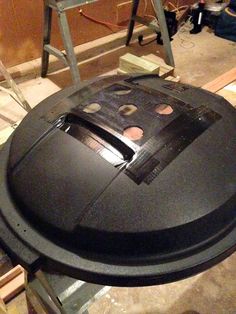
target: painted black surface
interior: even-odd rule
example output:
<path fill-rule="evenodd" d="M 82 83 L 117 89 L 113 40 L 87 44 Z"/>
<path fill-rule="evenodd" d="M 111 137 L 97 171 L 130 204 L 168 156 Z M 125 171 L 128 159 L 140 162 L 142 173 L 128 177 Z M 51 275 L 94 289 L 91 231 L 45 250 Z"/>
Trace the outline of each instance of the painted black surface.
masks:
<path fill-rule="evenodd" d="M 236 213 L 236 162 L 234 157 L 236 149 L 236 112 L 224 99 L 202 90 L 181 84 L 168 83 L 154 76 L 144 76 L 133 78 L 115 76 L 84 83 L 79 90 L 68 89 L 47 99 L 26 117 L 0 154 L 1 164 L 0 174 L 1 180 L 0 192 L 1 212 L 4 222 L 1 226 L 1 241 L 30 268 L 36 265 L 56 269 L 83 280 L 114 285 L 143 285 L 173 281 L 193 274 L 209 267 L 235 251 L 236 235 L 235 227 Z M 140 126 L 145 134 L 139 141 L 131 141 L 123 136 L 123 130 L 130 126 Z M 22 243 L 38 257 L 33 263 L 25 261 L 19 251 Z M 169 104 L 174 112 L 166 116 L 155 113 L 155 107 L 161 104 Z M 118 109 L 125 104 L 133 104 L 138 108 L 130 115 L 121 114 Z M 101 109 L 93 114 L 83 111 L 91 103 L 100 103 Z M 18 246 L 11 243 L 16 238 L 20 238 Z M 9 232 L 9 244 L 5 238 Z"/>

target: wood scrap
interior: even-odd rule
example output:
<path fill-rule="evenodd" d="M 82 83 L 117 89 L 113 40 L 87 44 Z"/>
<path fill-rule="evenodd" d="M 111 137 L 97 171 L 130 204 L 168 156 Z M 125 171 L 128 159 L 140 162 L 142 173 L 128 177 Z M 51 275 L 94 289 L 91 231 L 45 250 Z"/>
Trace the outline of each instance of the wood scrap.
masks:
<path fill-rule="evenodd" d="M 18 265 L 0 278 L 0 298 L 4 301 L 2 302 L 6 302 L 8 301 L 25 288 L 27 283 L 26 272 L 24 268 L 19 265 Z"/>
<path fill-rule="evenodd" d="M 234 67 L 234 68 L 218 77 L 214 80 L 208 83 L 201 87 L 204 89 L 214 93 L 225 87 L 227 85 L 231 83 L 236 80 L 236 67 Z"/>
<path fill-rule="evenodd" d="M 170 81 L 175 82 L 179 82 L 180 80 L 180 76 L 176 76 L 176 77 L 173 76 L 169 76 L 164 79 Z"/>
<path fill-rule="evenodd" d="M 226 86 L 222 89 L 217 92 L 217 94 L 222 96 L 226 99 L 236 108 L 236 81 L 233 82 Z"/>
<path fill-rule="evenodd" d="M 131 54 L 129 53 L 126 54 L 120 57 L 119 66 L 120 69 L 129 73 L 146 73 L 159 74 L 159 69 L 160 69 L 159 65 Z"/>
<path fill-rule="evenodd" d="M 135 73 L 144 73 L 140 72 L 140 68 L 139 66 L 145 61 L 149 62 L 149 66 L 154 64 L 159 67 L 159 76 L 169 81 L 175 82 L 179 82 L 180 81 L 180 77 L 178 76 L 174 76 L 174 68 L 171 66 L 167 65 L 163 59 L 153 54 L 146 55 L 146 56 L 139 57 L 129 54 L 127 54 L 120 58 L 120 68 L 117 69 L 117 74 L 126 75 L 124 74 Z M 131 67 L 129 63 L 131 59 L 132 66 Z M 148 72 L 144 72 L 146 73 L 156 73 L 155 72 Z M 126 62 L 128 58 L 128 67 L 126 63 Z M 125 60 L 125 63 L 122 63 L 122 60 Z M 147 66 L 145 70 L 149 69 L 147 68 Z"/>
<path fill-rule="evenodd" d="M 165 78 L 169 76 L 173 76 L 174 74 L 174 67 L 167 65 L 163 59 L 153 54 L 148 54 L 150 55 L 145 55 L 141 57 L 143 59 L 151 62 L 154 63 L 160 67 L 160 69 L 159 73 L 160 77 Z"/>

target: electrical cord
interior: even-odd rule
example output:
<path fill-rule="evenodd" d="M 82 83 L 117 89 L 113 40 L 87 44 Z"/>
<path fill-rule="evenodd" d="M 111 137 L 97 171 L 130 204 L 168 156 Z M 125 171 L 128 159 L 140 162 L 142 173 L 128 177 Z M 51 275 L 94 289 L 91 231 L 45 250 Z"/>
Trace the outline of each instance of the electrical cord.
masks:
<path fill-rule="evenodd" d="M 188 33 L 190 28 L 191 28 L 190 23 L 190 19 L 189 19 L 184 26 L 179 29 L 178 36 L 181 42 L 180 44 L 183 48 L 188 49 L 192 49 L 195 45 L 191 40 L 190 42 L 190 37 Z M 100 20 L 97 19 L 85 13 L 84 13 L 82 9 L 79 10 L 80 15 L 95 23 L 97 23 L 109 28 L 113 33 L 115 31 L 111 28 L 125 29 L 128 27 Z M 179 6 L 179 0 L 178 0 L 175 6 L 171 1 L 168 1 L 168 6 L 172 6 L 172 8 L 171 12 L 178 12 L 178 13 L 182 10 L 188 7 L 189 6 Z M 146 46 L 150 44 L 155 41 L 158 41 L 158 37 L 148 42 L 144 43 L 143 42 L 143 34 L 138 37 L 139 46 Z M 147 0 L 144 0 L 144 12 L 143 16 L 145 17 L 149 17 L 154 19 L 158 22 L 157 18 L 155 16 L 146 14 L 147 10 L 148 4 Z M 153 0 L 151 0 L 152 5 L 155 12 Z M 167 1 L 167 0 L 165 0 L 164 5 Z M 117 14 L 117 19 L 115 20 L 118 20 L 118 16 Z"/>
<path fill-rule="evenodd" d="M 128 26 L 123 26 L 119 25 L 104 21 L 100 20 L 97 19 L 91 16 L 86 14 L 86 12 L 85 14 L 81 8 L 79 11 L 80 15 L 81 15 L 86 18 L 94 22 L 105 26 L 110 28 L 113 31 L 111 28 L 112 27 L 114 27 L 122 29 L 126 29 L 127 27 Z"/>
<path fill-rule="evenodd" d="M 100 24 L 107 27 L 112 31 L 113 31 L 112 28 L 113 27 L 120 29 L 127 29 L 127 26 L 124 26 L 112 23 L 105 21 L 100 20 L 85 13 L 84 13 L 82 9 L 79 10 L 80 15 L 95 23 Z M 146 15 L 148 4 L 147 0 L 144 0 L 144 12 L 143 16 L 148 17 L 152 17 L 150 18 L 156 19 L 156 17 L 152 15 Z M 116 20 L 118 20 L 118 15 L 116 10 Z"/>
<path fill-rule="evenodd" d="M 189 17 L 185 24 L 181 27 L 180 28 L 178 32 L 178 36 L 180 40 L 180 46 L 184 48 L 185 49 L 191 49 L 195 47 L 195 45 L 193 41 L 191 41 L 191 35 L 189 33 L 192 27 L 191 22 L 191 17 Z"/>

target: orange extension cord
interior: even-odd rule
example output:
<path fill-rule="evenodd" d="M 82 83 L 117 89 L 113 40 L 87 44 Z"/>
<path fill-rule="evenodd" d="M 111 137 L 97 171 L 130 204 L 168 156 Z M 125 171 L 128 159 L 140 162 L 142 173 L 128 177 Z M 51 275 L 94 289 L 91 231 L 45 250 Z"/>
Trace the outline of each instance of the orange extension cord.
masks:
<path fill-rule="evenodd" d="M 113 27 L 121 29 L 127 29 L 127 26 L 125 26 L 119 25 L 104 21 L 99 20 L 91 16 L 84 13 L 82 9 L 79 10 L 80 15 L 81 15 L 90 20 L 96 23 L 103 25 L 114 31 L 110 28 Z M 144 5 L 145 3 L 144 10 L 144 16 L 149 17 L 153 17 L 151 18 L 155 19 L 155 16 L 150 15 L 146 15 L 147 7 L 147 0 L 144 0 Z"/>
<path fill-rule="evenodd" d="M 121 29 L 126 29 L 127 27 L 128 26 L 123 26 L 107 22 L 99 20 L 84 13 L 82 9 L 79 10 L 80 15 L 81 15 L 90 20 L 96 23 L 109 27 L 109 28 L 114 27 Z"/>
<path fill-rule="evenodd" d="M 112 27 L 120 29 L 127 29 L 127 26 L 125 26 L 119 25 L 104 21 L 100 20 L 97 19 L 91 16 L 84 13 L 82 9 L 79 10 L 80 15 L 96 23 L 103 25 L 107 27 L 113 32 Z M 179 7 L 179 0 L 177 0 L 177 5 L 175 5 L 171 2 L 169 0 L 168 4 L 172 6 L 173 10 L 171 11 L 175 11 L 180 12 L 178 11 L 184 8 L 188 6 L 183 6 Z M 145 6 L 144 11 L 144 15 L 145 17 L 149 17 L 155 19 L 156 19 L 156 17 L 152 15 L 146 15 L 147 7 L 147 0 L 144 0 Z M 152 5 L 154 8 L 153 0 L 151 0 Z M 167 1 L 168 0 L 165 0 L 164 3 Z"/>

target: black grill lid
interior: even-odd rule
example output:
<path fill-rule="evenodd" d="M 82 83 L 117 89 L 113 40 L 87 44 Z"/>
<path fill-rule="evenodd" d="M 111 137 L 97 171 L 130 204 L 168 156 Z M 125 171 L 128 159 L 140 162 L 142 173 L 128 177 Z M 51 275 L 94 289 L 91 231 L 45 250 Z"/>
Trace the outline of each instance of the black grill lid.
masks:
<path fill-rule="evenodd" d="M 21 252 L 22 246 L 29 251 L 28 267 L 51 267 L 84 280 L 100 283 L 120 285 L 142 285 L 167 282 L 188 276 L 211 266 L 235 250 L 236 236 L 235 222 L 236 218 L 236 110 L 222 98 L 197 88 L 170 82 L 149 75 L 138 77 L 115 76 L 100 79 L 81 85 L 79 89 L 72 88 L 62 91 L 47 99 L 28 114 L 6 145 L 1 155 L 1 212 L 4 219 L 2 223 L 2 242 L 24 262 Z M 19 246 L 15 248 L 11 241 L 6 240 L 10 235 L 10 231 L 5 229 L 11 227 L 11 237 L 19 237 Z"/>

